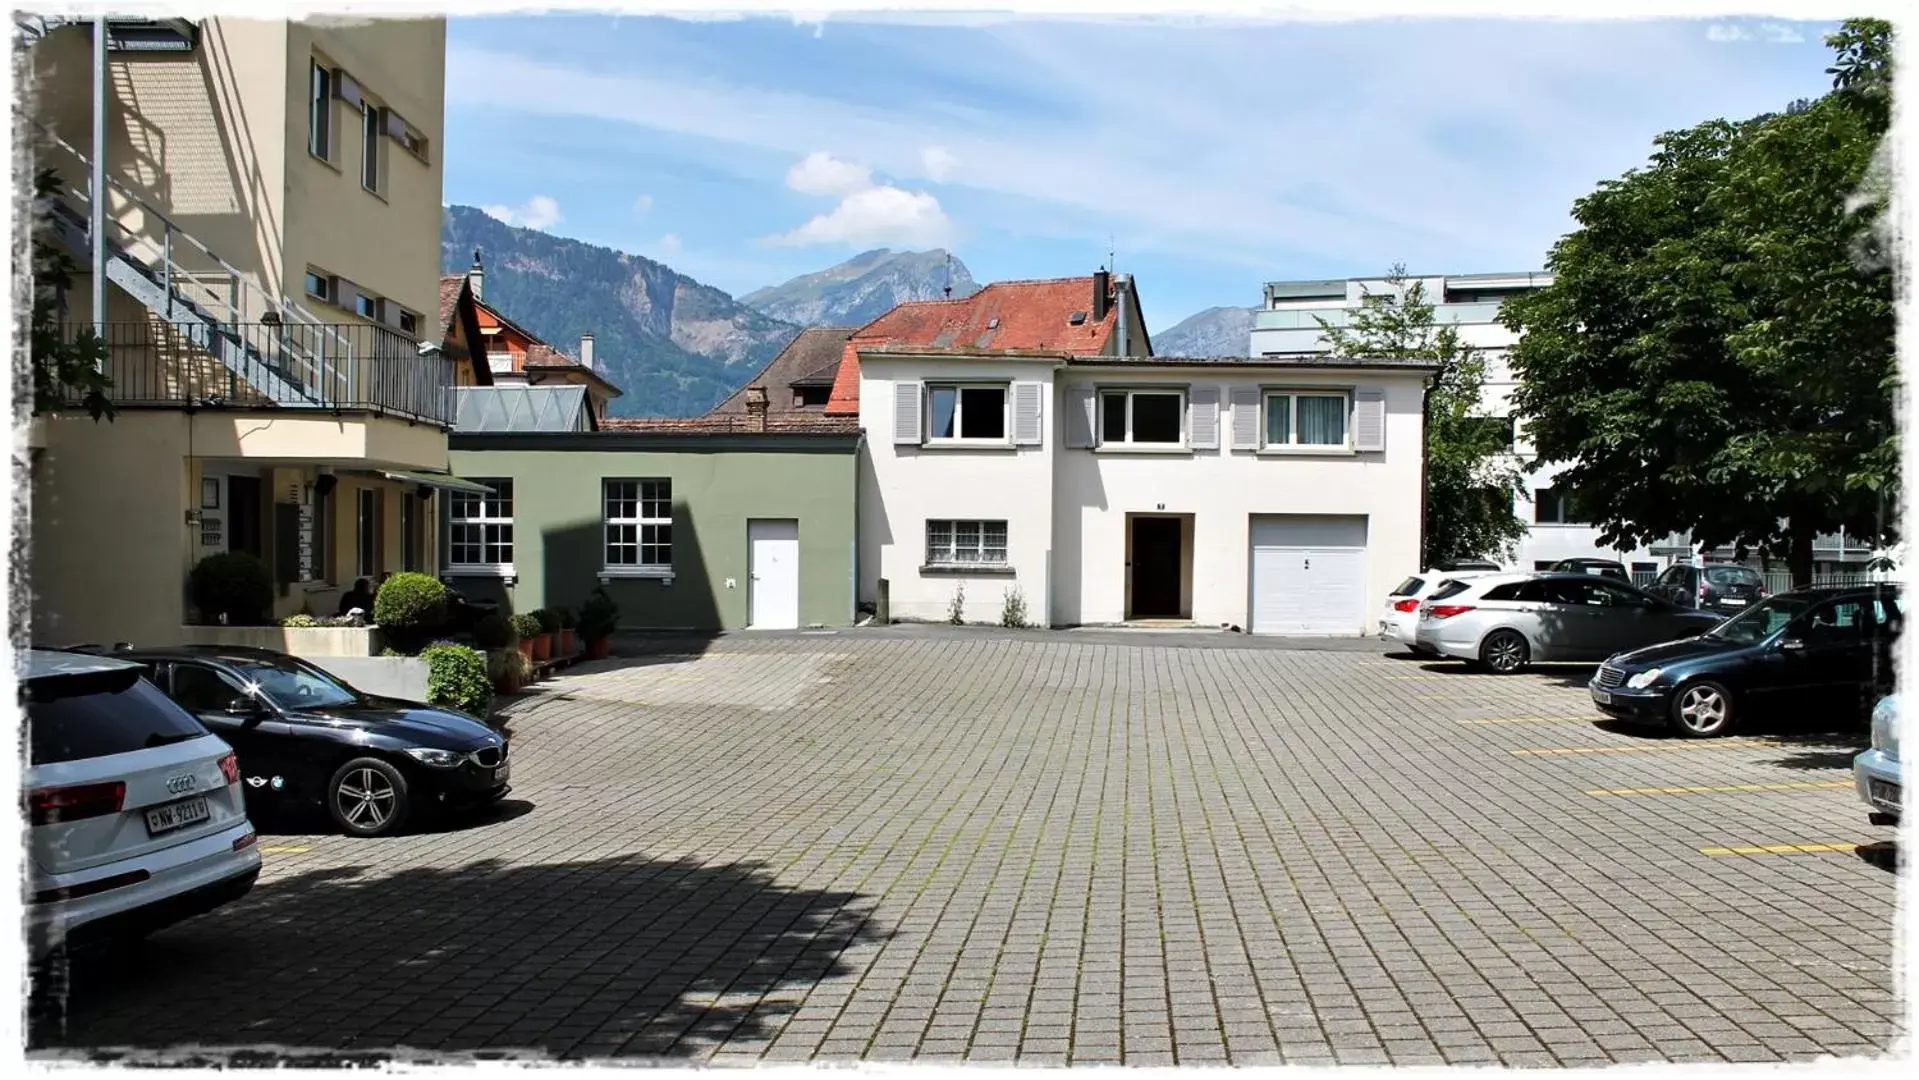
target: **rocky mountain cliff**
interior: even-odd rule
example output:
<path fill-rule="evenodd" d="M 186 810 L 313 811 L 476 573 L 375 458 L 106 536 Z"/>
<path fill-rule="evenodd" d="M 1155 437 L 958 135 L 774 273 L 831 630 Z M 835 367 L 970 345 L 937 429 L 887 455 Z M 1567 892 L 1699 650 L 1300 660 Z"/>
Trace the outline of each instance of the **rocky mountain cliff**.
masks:
<path fill-rule="evenodd" d="M 1195 314 L 1165 330 L 1152 332 L 1154 353 L 1165 356 L 1244 356 L 1248 350 L 1256 308 L 1214 307 Z"/>
<path fill-rule="evenodd" d="M 898 252 L 883 248 L 866 252 L 831 268 L 797 277 L 783 284 L 757 290 L 740 297 L 740 302 L 770 317 L 802 326 L 856 326 L 870 322 L 901 302 L 943 299 L 950 284 L 952 299 L 968 297 L 980 288 L 962 263 L 941 248 L 920 252 Z"/>

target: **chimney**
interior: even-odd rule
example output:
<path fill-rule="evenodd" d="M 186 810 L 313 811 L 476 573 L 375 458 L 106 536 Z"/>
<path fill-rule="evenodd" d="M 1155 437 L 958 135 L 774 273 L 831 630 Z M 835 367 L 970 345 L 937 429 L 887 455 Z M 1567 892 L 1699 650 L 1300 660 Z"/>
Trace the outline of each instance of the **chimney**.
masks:
<path fill-rule="evenodd" d="M 474 261 L 467 274 L 470 287 L 475 300 L 483 300 L 484 272 L 481 257 L 481 252 L 477 247 L 474 251 Z"/>
<path fill-rule="evenodd" d="M 1103 320 L 1108 309 L 1111 278 L 1109 272 L 1103 268 L 1093 274 L 1093 302 L 1090 310 L 1092 321 L 1096 324 Z"/>
<path fill-rule="evenodd" d="M 1112 276 L 1113 288 L 1113 302 L 1116 309 L 1115 355 L 1123 356 L 1130 355 L 1130 328 L 1128 322 L 1128 299 L 1131 293 L 1131 274 L 1116 274 Z"/>
<path fill-rule="evenodd" d="M 597 371 L 594 350 L 594 337 L 592 333 L 583 333 L 580 340 L 579 359 L 581 364 L 589 370 Z"/>
<path fill-rule="evenodd" d="M 754 385 L 748 387 L 746 391 L 747 431 L 762 434 L 766 429 L 768 402 L 767 390 L 762 386 Z"/>

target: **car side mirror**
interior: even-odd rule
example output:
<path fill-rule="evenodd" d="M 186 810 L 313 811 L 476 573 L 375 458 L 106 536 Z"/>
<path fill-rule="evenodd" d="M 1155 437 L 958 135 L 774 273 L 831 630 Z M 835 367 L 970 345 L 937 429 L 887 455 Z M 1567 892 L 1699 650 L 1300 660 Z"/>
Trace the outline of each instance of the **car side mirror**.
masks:
<path fill-rule="evenodd" d="M 230 701 L 225 710 L 228 715 L 243 718 L 249 718 L 259 716 L 264 710 L 259 701 L 250 695 L 239 695 Z"/>

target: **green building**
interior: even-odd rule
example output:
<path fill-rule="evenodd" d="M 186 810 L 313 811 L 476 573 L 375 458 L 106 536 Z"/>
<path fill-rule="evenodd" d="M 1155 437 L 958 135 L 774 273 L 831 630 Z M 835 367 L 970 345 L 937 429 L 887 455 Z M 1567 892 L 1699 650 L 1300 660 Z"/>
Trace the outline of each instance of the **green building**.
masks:
<path fill-rule="evenodd" d="M 443 499 L 440 538 L 444 578 L 475 599 L 494 599 L 513 612 L 560 605 L 576 609 L 599 586 L 619 603 L 623 629 L 711 630 L 849 625 L 855 618 L 857 463 L 861 435 L 855 421 L 812 414 L 767 416 L 762 392 L 755 410 L 683 420 L 594 420 L 581 386 L 506 386 L 461 388 L 458 423 L 448 442 L 453 475 L 488 486 L 493 495 L 450 493 Z"/>

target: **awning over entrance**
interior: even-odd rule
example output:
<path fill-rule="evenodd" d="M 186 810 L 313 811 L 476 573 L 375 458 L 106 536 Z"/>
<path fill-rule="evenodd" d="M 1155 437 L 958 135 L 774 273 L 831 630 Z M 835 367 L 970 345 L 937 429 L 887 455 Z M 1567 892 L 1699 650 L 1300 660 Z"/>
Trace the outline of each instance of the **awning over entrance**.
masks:
<path fill-rule="evenodd" d="M 491 494 L 491 489 L 483 485 L 460 479 L 444 474 L 435 474 L 401 471 L 382 470 L 381 475 L 387 479 L 428 486 L 444 490 L 480 494 Z"/>

